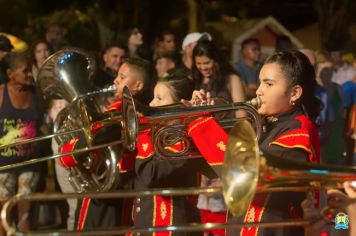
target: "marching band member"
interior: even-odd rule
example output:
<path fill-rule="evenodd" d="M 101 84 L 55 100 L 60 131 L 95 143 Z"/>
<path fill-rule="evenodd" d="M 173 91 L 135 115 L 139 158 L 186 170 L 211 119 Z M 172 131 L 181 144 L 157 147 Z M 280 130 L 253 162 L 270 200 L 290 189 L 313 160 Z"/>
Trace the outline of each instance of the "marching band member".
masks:
<path fill-rule="evenodd" d="M 153 148 L 151 133 L 151 127 L 140 132 L 138 139 L 138 152 L 135 165 L 135 182 L 134 186 L 136 190 L 146 190 L 154 188 L 195 187 L 199 186 L 200 174 L 204 174 L 208 177 L 213 178 L 217 177 L 207 163 L 203 158 L 170 160 L 158 158 Z M 134 203 L 135 226 L 141 227 L 181 225 L 185 223 L 200 222 L 200 217 L 199 212 L 196 206 L 196 200 L 188 196 L 162 196 L 156 195 L 152 197 L 137 197 Z M 186 78 L 171 78 L 166 81 L 158 82 L 154 90 L 154 98 L 149 105 L 153 107 L 173 104 L 178 102 L 182 99 L 190 99 L 192 93 L 194 89 L 194 85 L 192 81 Z M 176 235 L 201 235 L 201 232 L 170 232 L 156 232 L 152 235 Z M 166 148 L 174 152 L 180 151 L 184 143 L 179 142 L 174 145 Z"/>
<path fill-rule="evenodd" d="M 320 149 L 318 132 L 314 122 L 321 108 L 320 101 L 314 95 L 314 90 L 316 83 L 314 70 L 306 56 L 299 52 L 295 51 L 286 51 L 282 52 L 278 52 L 269 57 L 262 68 L 259 76 L 260 80 L 260 85 L 256 93 L 261 101 L 261 105 L 258 109 L 258 113 L 266 119 L 265 131 L 259 142 L 260 149 L 265 155 L 276 156 L 293 159 L 304 162 L 319 162 L 320 159 L 319 154 Z M 303 215 L 300 205 L 306 194 L 286 192 L 284 193 L 256 194 L 245 215 L 241 217 L 234 217 L 230 219 L 233 222 L 265 222 L 282 221 L 293 218 L 299 218 Z M 257 227 L 246 227 L 237 232 L 233 229 L 229 230 L 228 235 L 303 235 L 302 229 L 296 228 L 260 229 Z M 199 93 L 199 97 L 194 95 L 192 99 L 202 99 L 210 101 L 208 96 L 201 97 L 203 93 Z M 192 136 L 194 141 L 199 140 L 199 138 Z M 222 160 L 214 161 L 218 163 L 223 163 L 223 157 Z M 205 135 L 205 139 L 209 139 L 210 135 Z M 202 127 L 206 132 L 209 132 L 206 127 Z M 215 122 L 212 119 L 210 123 Z M 205 148 L 211 147 L 211 144 Z M 209 156 L 207 151 L 205 155 Z"/>
<path fill-rule="evenodd" d="M 86 230 L 112 227 L 130 223 L 129 218 L 131 218 L 122 215 L 124 210 L 122 207 L 126 208 L 128 204 L 130 207 L 130 201 L 120 201 L 120 199 L 103 201 L 88 199 L 90 198 L 84 198 L 78 206 L 76 220 L 77 230 L 81 231 Z M 146 60 L 139 58 L 127 58 L 119 69 L 118 74 L 114 81 L 116 88 L 115 96 L 119 99 L 117 101 L 107 107 L 106 112 L 110 112 L 114 111 L 121 112 L 122 100 L 121 101 L 124 86 L 128 86 L 128 87 L 135 98 L 143 90 L 148 80 L 149 70 L 149 64 Z M 119 169 L 123 179 L 130 179 L 131 171 L 133 167 L 132 158 L 122 158 L 118 164 Z M 71 141 L 62 146 L 61 151 L 62 153 L 71 151 L 84 145 L 83 140 L 78 140 L 79 136 Z M 60 161 L 65 168 L 73 167 L 77 164 L 75 155 L 68 155 L 60 158 Z M 136 156 L 136 153 L 127 151 L 124 155 L 128 156 Z"/>

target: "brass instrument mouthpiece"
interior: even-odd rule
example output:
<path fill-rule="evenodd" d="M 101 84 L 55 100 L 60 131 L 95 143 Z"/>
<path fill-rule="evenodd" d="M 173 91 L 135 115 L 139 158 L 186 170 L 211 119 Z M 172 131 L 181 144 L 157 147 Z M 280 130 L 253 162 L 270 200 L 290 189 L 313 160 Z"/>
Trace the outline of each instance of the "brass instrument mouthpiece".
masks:
<path fill-rule="evenodd" d="M 261 101 L 260 101 L 259 97 L 256 97 L 252 99 L 246 102 L 246 103 L 251 105 L 258 109 L 261 105 Z"/>

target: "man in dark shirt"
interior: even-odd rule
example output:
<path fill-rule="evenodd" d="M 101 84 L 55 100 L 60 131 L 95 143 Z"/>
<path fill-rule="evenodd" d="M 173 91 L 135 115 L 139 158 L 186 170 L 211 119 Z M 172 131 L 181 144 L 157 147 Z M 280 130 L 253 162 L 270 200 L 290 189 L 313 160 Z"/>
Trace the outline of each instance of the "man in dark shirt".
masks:
<path fill-rule="evenodd" d="M 94 85 L 97 89 L 101 89 L 102 88 L 113 84 L 113 82 L 117 75 L 119 69 L 126 55 L 127 51 L 126 47 L 117 43 L 115 43 L 107 46 L 105 50 L 102 58 L 103 60 L 103 67 L 98 69 L 93 78 L 93 81 Z"/>

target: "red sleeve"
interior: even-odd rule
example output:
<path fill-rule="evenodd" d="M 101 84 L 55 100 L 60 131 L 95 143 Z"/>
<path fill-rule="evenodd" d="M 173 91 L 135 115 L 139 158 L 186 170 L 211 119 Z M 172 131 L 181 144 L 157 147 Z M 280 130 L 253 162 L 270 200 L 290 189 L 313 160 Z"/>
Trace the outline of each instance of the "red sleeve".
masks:
<path fill-rule="evenodd" d="M 228 136 L 221 126 L 217 123 L 213 117 L 202 117 L 204 118 L 199 118 L 191 122 L 188 127 L 188 134 L 193 140 L 196 146 L 200 152 L 210 165 L 219 165 L 223 164 L 224 160 L 224 155 Z"/>

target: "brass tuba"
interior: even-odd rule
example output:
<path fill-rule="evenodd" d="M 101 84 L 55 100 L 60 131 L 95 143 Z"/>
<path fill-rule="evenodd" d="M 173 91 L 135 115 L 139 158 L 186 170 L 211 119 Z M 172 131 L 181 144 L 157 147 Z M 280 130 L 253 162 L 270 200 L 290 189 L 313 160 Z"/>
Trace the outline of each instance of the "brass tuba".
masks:
<path fill-rule="evenodd" d="M 89 80 L 95 69 L 95 64 L 93 59 L 85 52 L 79 49 L 74 48 L 70 48 L 59 51 L 48 58 L 40 69 L 36 83 L 40 93 L 46 103 L 53 97 L 59 97 L 64 99 L 70 104 L 59 113 L 54 123 L 54 133 L 61 133 L 65 132 L 70 133 L 57 136 L 54 137 L 60 147 L 71 140 L 75 137 L 79 137 L 80 147 L 92 147 L 99 144 L 108 143 L 111 141 L 121 139 L 122 126 L 120 120 L 104 127 L 103 130 L 111 130 L 111 135 L 104 135 L 102 130 L 97 131 L 94 126 L 102 126 L 101 121 L 106 118 L 96 97 L 92 96 L 94 89 Z M 69 180 L 77 192 L 104 191 L 111 189 L 118 180 L 117 166 L 116 165 L 120 156 L 121 149 L 119 145 L 112 145 L 76 156 L 77 166 L 69 168 L 70 175 Z M 71 133 L 68 132 L 72 130 L 80 130 L 83 132 Z"/>

